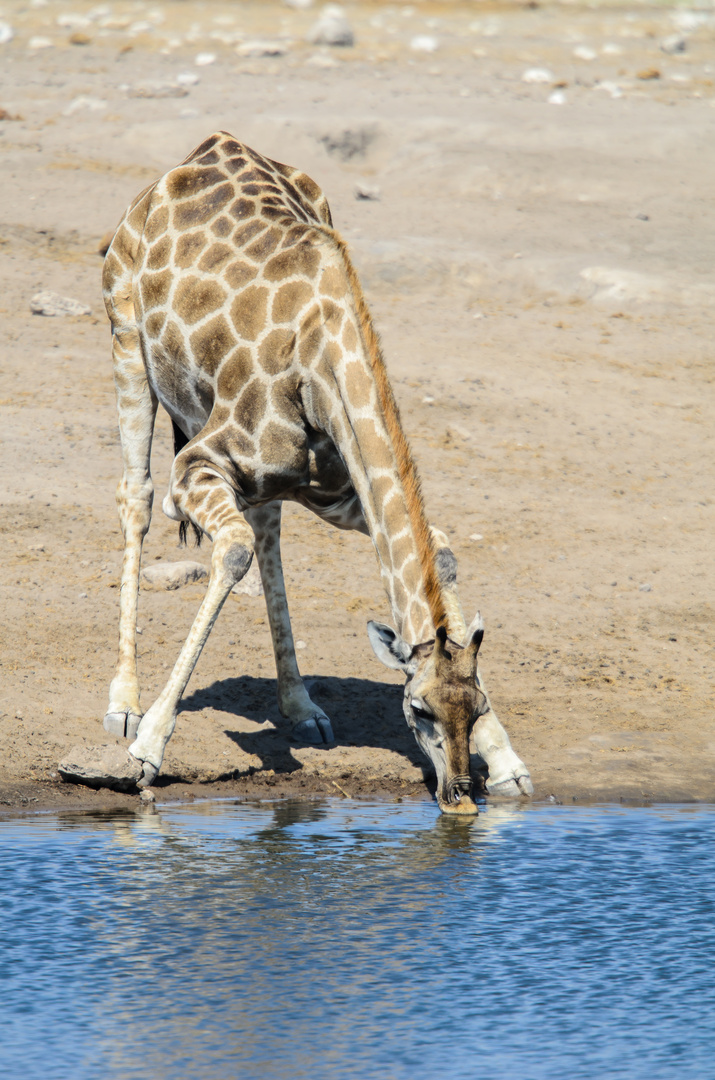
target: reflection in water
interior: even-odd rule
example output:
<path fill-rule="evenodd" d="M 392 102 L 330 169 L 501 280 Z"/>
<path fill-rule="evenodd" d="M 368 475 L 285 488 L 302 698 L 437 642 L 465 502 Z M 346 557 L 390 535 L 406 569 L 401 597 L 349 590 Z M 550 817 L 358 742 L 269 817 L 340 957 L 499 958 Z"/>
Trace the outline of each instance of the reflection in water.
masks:
<path fill-rule="evenodd" d="M 271 1080 L 466 1077 L 511 1072 L 538 1080 L 542 1077 L 702 1078 L 711 1075 L 715 997 L 709 971 L 714 942 L 715 878 L 711 811 L 491 807 L 475 820 L 437 817 L 431 805 L 285 801 L 270 805 L 224 804 L 166 808 L 155 814 L 68 816 L 0 824 L 0 1005 L 0 1040 L 8 1074 L 26 1077 L 137 1077 Z"/>

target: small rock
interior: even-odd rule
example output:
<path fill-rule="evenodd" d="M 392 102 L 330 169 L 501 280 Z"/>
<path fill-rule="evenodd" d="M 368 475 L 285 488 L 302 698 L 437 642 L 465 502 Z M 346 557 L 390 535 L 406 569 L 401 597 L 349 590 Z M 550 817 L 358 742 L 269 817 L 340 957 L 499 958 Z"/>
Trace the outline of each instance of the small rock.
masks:
<path fill-rule="evenodd" d="M 194 62 L 195 62 L 196 66 L 208 66 L 214 64 L 216 60 L 216 54 L 207 52 L 202 52 L 197 55 Z"/>
<path fill-rule="evenodd" d="M 79 111 L 86 110 L 96 112 L 104 110 L 107 107 L 106 102 L 98 98 L 89 96 L 79 96 L 72 101 L 63 112 L 63 116 L 70 116 Z"/>
<path fill-rule="evenodd" d="M 429 405 L 435 404 L 434 403 L 435 399 L 434 397 L 429 395 L 425 395 L 422 400 L 422 403 Z"/>
<path fill-rule="evenodd" d="M 597 55 L 596 51 L 590 47 L 581 45 L 576 47 L 573 51 L 573 55 L 575 58 L 590 62 L 596 59 Z"/>
<path fill-rule="evenodd" d="M 307 10 L 313 6 L 313 0 L 283 0 L 285 5 L 296 10 Z"/>
<path fill-rule="evenodd" d="M 635 215 L 636 219 L 646 222 L 650 220 L 650 216 L 642 212 L 640 212 Z"/>
<path fill-rule="evenodd" d="M 147 583 L 172 591 L 191 583 L 200 582 L 208 579 L 209 574 L 208 569 L 204 565 L 194 561 L 187 560 L 171 563 L 158 563 L 142 570 L 142 579 Z"/>
<path fill-rule="evenodd" d="M 92 37 L 81 31 L 76 31 L 70 35 L 69 40 L 68 38 L 70 44 L 78 46 L 86 46 L 92 43 Z"/>
<path fill-rule="evenodd" d="M 284 55 L 288 52 L 288 48 L 287 44 L 276 41 L 261 41 L 257 40 L 244 42 L 238 45 L 235 50 L 236 54 L 242 57 L 248 57 L 252 58 L 278 56 Z"/>
<path fill-rule="evenodd" d="M 410 48 L 415 52 L 434 53 L 439 48 L 439 41 L 436 37 L 428 35 L 417 35 L 410 41 Z"/>
<path fill-rule="evenodd" d="M 15 714 L 15 718 L 19 720 L 23 720 L 23 716 L 22 711 L 18 710 Z"/>
<path fill-rule="evenodd" d="M 661 79 L 661 74 L 659 70 L 655 68 L 647 68 L 637 72 L 637 78 L 642 81 L 649 81 Z"/>
<path fill-rule="evenodd" d="M 482 534 L 474 533 L 469 536 L 470 541 L 475 541 L 475 542 L 483 540 L 483 536 Z"/>
<path fill-rule="evenodd" d="M 648 592 L 652 591 L 652 585 L 649 583 L 644 583 L 639 586 L 639 591 L 644 592 Z"/>
<path fill-rule="evenodd" d="M 28 42 L 28 48 L 32 50 L 39 50 L 49 48 L 53 46 L 53 42 L 50 38 L 42 36 L 32 36 Z"/>
<path fill-rule="evenodd" d="M 562 105 L 566 103 L 566 96 L 563 90 L 557 89 L 552 92 L 548 97 L 547 102 L 554 105 Z"/>
<path fill-rule="evenodd" d="M 661 50 L 666 53 L 672 55 L 686 52 L 687 46 L 687 42 L 685 38 L 678 34 L 674 34 L 667 37 L 662 40 L 660 46 Z"/>
<path fill-rule="evenodd" d="M 156 797 L 154 793 L 150 788 L 146 787 L 141 790 L 139 798 L 141 803 L 146 804 L 154 804 L 156 801 Z"/>
<path fill-rule="evenodd" d="M 379 186 L 375 185 L 371 185 L 363 182 L 357 182 L 355 186 L 355 197 L 357 200 L 374 201 L 379 201 L 381 197 L 381 192 Z"/>
<path fill-rule="evenodd" d="M 303 650 L 307 648 L 307 643 L 301 640 L 299 640 L 295 642 L 295 646 L 296 650 Z"/>
<path fill-rule="evenodd" d="M 12 26 L 8 23 L 4 21 L 0 21 L 0 45 L 9 43 L 14 38 L 14 32 Z"/>
<path fill-rule="evenodd" d="M 307 40 L 314 44 L 322 44 L 335 47 L 352 47 L 355 41 L 353 31 L 341 7 L 333 4 L 329 4 L 324 7 L 318 20 L 312 29 Z"/>
<path fill-rule="evenodd" d="M 258 596 L 262 596 L 264 592 L 257 561 L 254 559 L 246 574 L 232 589 L 232 593 L 239 595 Z"/>
<path fill-rule="evenodd" d="M 323 52 L 311 55 L 306 61 L 307 65 L 324 69 L 335 68 L 339 66 L 338 61 L 333 57 Z"/>
<path fill-rule="evenodd" d="M 521 77 L 521 81 L 525 83 L 538 84 L 544 84 L 553 82 L 555 78 L 554 74 L 549 69 L 535 67 L 525 70 Z"/>
<path fill-rule="evenodd" d="M 57 26 L 63 29 L 68 29 L 72 30 L 83 29 L 89 26 L 92 21 L 87 17 L 77 13 L 66 13 L 58 16 L 55 21 Z"/>
<path fill-rule="evenodd" d="M 64 782 L 78 783 L 95 788 L 105 787 L 121 791 L 133 790 L 142 774 L 142 767 L 138 760 L 132 757 L 124 747 L 110 744 L 91 747 L 83 745 L 72 748 L 66 758 L 58 766 L 59 773 Z"/>
<path fill-rule="evenodd" d="M 194 72 L 182 72 L 177 75 L 175 79 L 176 84 L 180 86 L 185 86 L 185 87 L 197 85 L 200 81 L 200 77 Z"/>
<path fill-rule="evenodd" d="M 30 299 L 30 309 L 33 314 L 45 316 L 83 316 L 91 314 L 91 308 L 74 299 L 49 291 L 41 291 Z"/>
<path fill-rule="evenodd" d="M 131 98 L 178 98 L 186 96 L 189 92 L 186 86 L 175 83 L 165 83 L 157 81 L 139 84 L 127 88 L 127 95 Z"/>
<path fill-rule="evenodd" d="M 614 100 L 623 96 L 623 90 L 617 83 L 606 80 L 596 84 L 593 89 L 602 90 L 610 94 L 610 95 Z"/>

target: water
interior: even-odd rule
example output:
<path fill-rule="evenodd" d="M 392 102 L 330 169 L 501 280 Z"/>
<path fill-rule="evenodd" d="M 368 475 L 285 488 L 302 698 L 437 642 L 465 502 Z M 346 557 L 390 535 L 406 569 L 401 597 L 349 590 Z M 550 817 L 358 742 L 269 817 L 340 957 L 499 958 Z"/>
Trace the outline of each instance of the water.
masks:
<path fill-rule="evenodd" d="M 492 808 L 474 821 L 439 818 L 433 805 L 293 802 L 249 805 L 221 804 L 164 808 L 156 815 L 66 815 L 0 822 L 0 1075 L 27 1080 L 154 1077 L 158 1080 L 323 1080 L 434 1080 L 508 1076 L 538 1079 L 711 1080 L 715 1075 L 715 809 L 702 807 L 645 809 Z"/>

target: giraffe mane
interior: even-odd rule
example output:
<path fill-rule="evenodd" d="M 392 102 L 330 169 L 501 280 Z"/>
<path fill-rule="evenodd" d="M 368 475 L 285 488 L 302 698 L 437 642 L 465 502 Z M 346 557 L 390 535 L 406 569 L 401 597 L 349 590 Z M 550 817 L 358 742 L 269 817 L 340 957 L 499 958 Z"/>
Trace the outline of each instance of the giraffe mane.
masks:
<path fill-rule="evenodd" d="M 342 257 L 356 308 L 360 328 L 367 355 L 375 380 L 378 397 L 397 463 L 398 473 L 404 491 L 410 523 L 416 542 L 426 596 L 435 629 L 448 624 L 448 617 L 436 564 L 436 550 L 426 515 L 419 476 L 402 424 L 398 407 L 387 372 L 378 334 L 374 327 L 356 270 L 353 265 L 345 242 L 336 230 L 325 227 L 319 229 L 332 240 Z"/>

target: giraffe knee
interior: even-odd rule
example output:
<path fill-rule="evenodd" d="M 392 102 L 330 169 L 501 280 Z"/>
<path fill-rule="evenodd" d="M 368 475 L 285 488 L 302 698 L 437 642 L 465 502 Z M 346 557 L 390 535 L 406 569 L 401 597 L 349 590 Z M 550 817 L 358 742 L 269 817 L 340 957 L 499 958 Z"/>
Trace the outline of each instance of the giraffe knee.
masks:
<path fill-rule="evenodd" d="M 233 586 L 245 576 L 251 564 L 254 552 L 253 537 L 251 532 L 243 522 L 237 522 L 222 529 L 215 539 L 212 554 L 212 572 L 218 574 Z"/>

